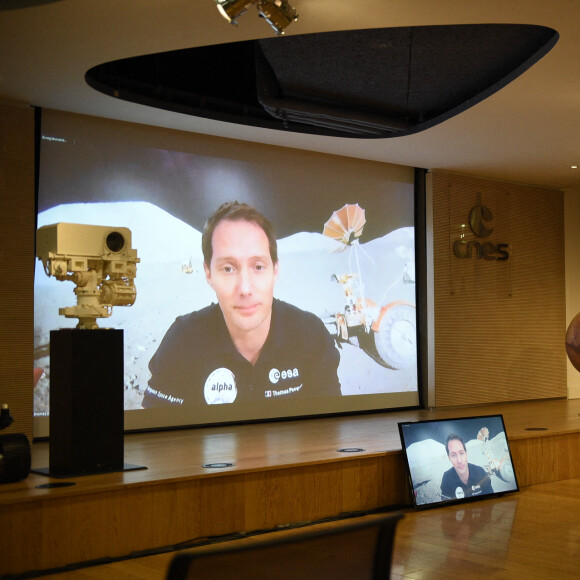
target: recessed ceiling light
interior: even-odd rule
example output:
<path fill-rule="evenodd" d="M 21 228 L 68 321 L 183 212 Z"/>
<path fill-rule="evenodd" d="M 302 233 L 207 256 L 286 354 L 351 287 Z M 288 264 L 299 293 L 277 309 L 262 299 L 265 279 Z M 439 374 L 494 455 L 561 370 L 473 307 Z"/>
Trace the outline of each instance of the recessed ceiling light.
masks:
<path fill-rule="evenodd" d="M 578 169 L 578 165 L 572 165 L 571 168 L 574 169 Z"/>

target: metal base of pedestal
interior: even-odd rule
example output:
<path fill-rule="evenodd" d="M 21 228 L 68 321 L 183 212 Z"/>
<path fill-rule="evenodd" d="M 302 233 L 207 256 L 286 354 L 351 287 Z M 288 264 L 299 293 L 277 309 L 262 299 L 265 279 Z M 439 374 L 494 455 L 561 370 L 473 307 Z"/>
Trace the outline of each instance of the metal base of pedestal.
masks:
<path fill-rule="evenodd" d="M 62 473 L 51 471 L 50 467 L 31 469 L 31 473 L 35 473 L 40 475 L 44 475 L 52 478 L 63 479 L 108 473 L 142 470 L 146 469 L 148 467 L 124 463 L 122 469 L 114 470 L 102 470 L 91 472 L 84 471 L 77 473 Z"/>

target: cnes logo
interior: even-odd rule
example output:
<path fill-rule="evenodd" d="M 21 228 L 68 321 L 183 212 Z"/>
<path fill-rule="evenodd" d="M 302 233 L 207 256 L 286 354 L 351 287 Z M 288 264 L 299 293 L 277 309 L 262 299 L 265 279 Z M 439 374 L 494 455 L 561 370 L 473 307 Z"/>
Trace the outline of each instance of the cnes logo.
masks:
<path fill-rule="evenodd" d="M 469 227 L 472 233 L 479 239 L 467 241 L 463 230 L 459 239 L 455 240 L 453 247 L 453 252 L 456 257 L 462 259 L 470 259 L 474 257 L 478 259 L 504 261 L 509 258 L 508 248 L 510 244 L 504 243 L 495 243 L 490 240 L 486 240 L 493 232 L 493 226 L 492 222 L 494 218 L 493 213 L 490 208 L 486 206 L 482 203 L 481 194 L 478 194 L 477 204 L 470 210 L 468 218 Z"/>
<path fill-rule="evenodd" d="M 491 222 L 493 219 L 493 213 L 489 208 L 481 204 L 481 195 L 479 195 L 479 203 L 470 210 L 469 217 L 469 222 L 470 228 L 475 235 L 480 238 L 484 238 L 489 236 L 493 232 L 493 228 L 488 228 L 486 225 L 487 222 Z"/>

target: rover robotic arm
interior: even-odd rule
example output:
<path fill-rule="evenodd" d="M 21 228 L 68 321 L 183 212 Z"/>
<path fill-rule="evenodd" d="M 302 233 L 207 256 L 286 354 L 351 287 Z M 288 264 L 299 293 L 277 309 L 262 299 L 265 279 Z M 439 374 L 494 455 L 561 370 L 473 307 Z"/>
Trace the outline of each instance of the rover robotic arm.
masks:
<path fill-rule="evenodd" d="M 97 319 L 111 317 L 113 306 L 132 306 L 136 299 L 136 288 L 134 282 L 136 275 L 136 265 L 139 261 L 136 250 L 131 247 L 131 231 L 127 228 L 123 228 L 65 223 L 59 223 L 38 228 L 36 242 L 38 259 L 42 262 L 46 274 L 62 281 L 67 280 L 74 282 L 77 305 L 58 309 L 60 314 L 68 318 L 78 318 L 77 328 L 86 329 L 98 328 Z"/>

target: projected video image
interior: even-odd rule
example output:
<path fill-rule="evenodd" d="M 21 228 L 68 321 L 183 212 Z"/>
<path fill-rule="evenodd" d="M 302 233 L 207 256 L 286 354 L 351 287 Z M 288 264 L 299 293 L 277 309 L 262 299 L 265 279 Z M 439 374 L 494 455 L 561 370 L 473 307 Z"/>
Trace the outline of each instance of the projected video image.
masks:
<path fill-rule="evenodd" d="M 269 177 L 259 163 L 160 149 L 115 143 L 98 149 L 78 142 L 43 141 L 38 227 L 62 222 L 130 228 L 139 259 L 135 281 L 137 297 L 132 307 L 115 307 L 110 318 L 97 320 L 100 327 L 123 328 L 125 355 L 125 410 L 131 412 L 129 424 L 152 426 L 201 424 L 291 416 L 303 416 L 412 405 L 418 402 L 415 260 L 413 183 L 380 183 L 380 192 L 371 180 L 367 191 L 337 190 L 335 181 L 312 197 L 305 183 L 274 186 L 282 168 Z M 236 201 L 253 206 L 272 223 L 279 255 L 266 292 L 272 305 L 266 341 L 258 354 L 234 331 L 239 321 L 228 316 L 228 302 L 218 274 L 204 265 L 201 240 L 204 222 L 223 202 Z M 75 327 L 78 320 L 59 315 L 59 308 L 75 305 L 74 284 L 47 277 L 38 261 L 35 277 L 35 365 L 39 379 L 35 388 L 35 413 L 38 418 L 49 414 L 50 353 L 49 332 L 58 328 Z M 243 324 L 252 324 L 263 302 L 257 299 L 246 304 Z M 267 245 L 250 256 L 270 255 Z"/>

